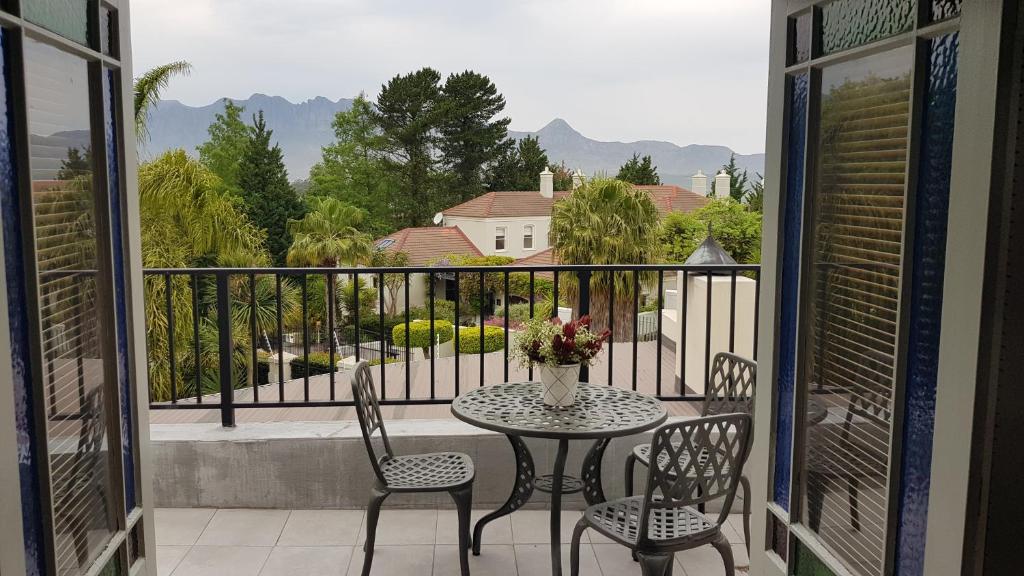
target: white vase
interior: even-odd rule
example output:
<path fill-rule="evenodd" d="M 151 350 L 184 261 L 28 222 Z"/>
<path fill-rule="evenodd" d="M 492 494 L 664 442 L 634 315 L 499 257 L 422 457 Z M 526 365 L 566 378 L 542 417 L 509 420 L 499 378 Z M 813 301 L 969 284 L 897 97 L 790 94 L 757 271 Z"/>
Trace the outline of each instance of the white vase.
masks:
<path fill-rule="evenodd" d="M 550 406 L 565 407 L 570 406 L 575 402 L 580 370 L 580 364 L 550 366 L 546 364 L 541 364 L 539 369 L 540 379 L 543 386 L 543 400 L 545 404 Z"/>

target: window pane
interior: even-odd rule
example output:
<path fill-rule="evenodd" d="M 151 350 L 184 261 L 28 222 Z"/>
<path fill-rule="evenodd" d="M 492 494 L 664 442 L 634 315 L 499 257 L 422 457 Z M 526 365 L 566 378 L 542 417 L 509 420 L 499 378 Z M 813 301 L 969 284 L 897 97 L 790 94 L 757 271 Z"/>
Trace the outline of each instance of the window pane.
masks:
<path fill-rule="evenodd" d="M 804 169 L 806 145 L 806 120 L 809 84 L 808 74 L 802 74 L 791 79 L 789 116 L 787 128 L 788 134 L 786 189 L 784 212 L 781 312 L 779 344 L 779 370 L 777 387 L 775 456 L 774 467 L 773 501 L 789 512 L 790 496 L 793 427 L 794 393 L 796 373 L 796 357 L 797 317 L 798 306 L 804 187 Z"/>
<path fill-rule="evenodd" d="M 104 384 L 105 362 L 101 340 L 106 319 L 100 312 L 102 287 L 98 282 L 96 212 L 94 202 L 88 80 L 85 61 L 29 38 L 25 46 L 34 223 L 42 337 L 42 349 L 51 477 L 54 494 L 54 521 L 57 539 L 56 560 L 58 574 L 78 574 L 88 568 L 109 540 L 113 527 L 110 504 L 109 451 L 106 435 Z"/>
<path fill-rule="evenodd" d="M 88 2 L 84 0 L 32 0 L 21 2 L 23 17 L 27 20 L 44 27 L 71 40 L 78 42 L 84 45 L 87 44 Z"/>
<path fill-rule="evenodd" d="M 793 576 L 835 576 L 835 573 L 831 570 L 820 560 L 805 546 L 797 539 L 795 549 L 795 557 L 790 567 L 790 574 Z"/>
<path fill-rule="evenodd" d="M 811 45 L 813 16 L 812 12 L 808 12 L 790 20 L 790 50 L 789 63 L 793 64 L 807 61 L 811 56 Z"/>
<path fill-rule="evenodd" d="M 962 0 L 932 0 L 931 13 L 931 17 L 932 21 L 938 21 L 960 15 Z"/>
<path fill-rule="evenodd" d="M 802 521 L 856 574 L 882 574 L 887 527 L 887 499 L 898 310 L 901 277 L 902 235 L 913 46 L 829 67 L 822 71 L 820 126 L 811 228 L 815 240 L 810 265 L 810 292 L 802 312 L 809 332 L 803 363 L 811 393 L 804 401 L 822 404 L 833 417 L 825 421 L 809 420 L 806 428 L 806 480 Z"/>
<path fill-rule="evenodd" d="M 941 325 L 954 124 L 958 75 L 958 33 L 930 40 L 924 110 L 921 119 L 919 166 L 915 207 L 911 310 L 907 357 L 906 381 L 897 556 L 898 573 L 902 576 L 920 576 L 925 573 L 923 567 L 931 473 L 939 340 Z"/>
<path fill-rule="evenodd" d="M 101 16 L 100 33 L 101 50 L 103 54 L 110 55 L 114 55 L 114 40 L 116 29 L 116 17 L 112 10 L 105 8 L 101 8 L 100 12 Z"/>
<path fill-rule="evenodd" d="M 851 48 L 903 32 L 910 30 L 913 25 L 916 0 L 838 0 L 823 6 L 822 11 L 822 52 L 827 54 Z"/>

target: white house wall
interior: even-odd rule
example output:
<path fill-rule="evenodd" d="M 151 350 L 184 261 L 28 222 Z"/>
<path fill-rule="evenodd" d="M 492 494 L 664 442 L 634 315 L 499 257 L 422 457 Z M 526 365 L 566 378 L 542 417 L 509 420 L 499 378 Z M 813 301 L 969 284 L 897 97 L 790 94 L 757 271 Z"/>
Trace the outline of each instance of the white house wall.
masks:
<path fill-rule="evenodd" d="M 457 216 L 445 216 L 445 225 L 458 226 L 474 245 L 485 255 L 509 256 L 517 259 L 527 257 L 548 248 L 548 235 L 550 227 L 550 216 L 502 218 L 473 218 Z M 495 237 L 498 227 L 506 227 L 506 248 L 503 252 L 495 250 Z M 525 249 L 523 245 L 524 230 L 527 225 L 534 225 L 534 240 L 532 249 Z"/>

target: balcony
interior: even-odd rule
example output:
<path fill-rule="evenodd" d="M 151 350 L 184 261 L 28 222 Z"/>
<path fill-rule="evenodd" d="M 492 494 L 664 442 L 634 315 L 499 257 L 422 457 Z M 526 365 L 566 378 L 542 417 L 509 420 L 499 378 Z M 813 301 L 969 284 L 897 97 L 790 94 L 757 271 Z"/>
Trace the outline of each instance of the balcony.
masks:
<path fill-rule="evenodd" d="M 186 576 L 235 570 L 248 574 L 292 573 L 300 565 L 307 574 L 358 574 L 363 557 L 359 545 L 372 473 L 357 423 L 348 377 L 355 362 L 368 359 L 392 442 L 399 453 L 458 451 L 472 455 L 479 470 L 473 503 L 476 517 L 501 505 L 511 491 L 515 465 L 505 437 L 452 419 L 449 405 L 456 396 L 481 386 L 534 379 L 532 369 L 520 367 L 510 355 L 521 313 L 571 318 L 589 313 L 596 323 L 613 331 L 609 344 L 581 380 L 631 389 L 660 399 L 673 419 L 697 416 L 712 356 L 721 350 L 754 356 L 759 266 L 691 266 L 678 265 L 606 266 L 146 270 L 145 275 L 149 313 L 150 410 L 155 496 L 161 573 Z M 445 494 L 440 497 L 401 495 L 389 499 L 380 523 L 374 574 L 458 574 L 453 511 Z M 536 493 L 528 506 L 487 526 L 482 555 L 472 559 L 477 574 L 544 574 L 550 571 L 545 495 Z M 628 551 L 592 532 L 584 538 L 582 574 L 640 574 Z M 650 440 L 649 432 L 612 441 L 602 464 L 604 489 L 610 498 L 623 494 L 623 464 L 633 445 Z M 677 574 L 718 574 L 723 568 L 717 553 L 709 547 L 678 555 Z M 562 527 L 566 543 L 585 502 L 580 495 L 566 495 Z M 542 474 L 555 458 L 551 441 L 526 439 Z M 726 528 L 739 568 L 748 565 L 738 516 Z M 587 446 L 573 442 L 565 470 L 579 470 Z M 613 280 L 618 287 L 613 298 L 606 286 Z M 400 330 L 407 322 L 419 329 Z M 456 339 L 452 324 L 462 326 Z"/>

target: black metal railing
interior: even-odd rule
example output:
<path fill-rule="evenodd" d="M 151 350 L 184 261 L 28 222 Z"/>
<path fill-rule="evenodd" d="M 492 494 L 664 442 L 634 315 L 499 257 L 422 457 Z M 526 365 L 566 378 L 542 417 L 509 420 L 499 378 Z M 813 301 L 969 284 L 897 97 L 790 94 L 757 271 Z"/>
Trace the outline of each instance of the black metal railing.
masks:
<path fill-rule="evenodd" d="M 737 344 L 737 282 L 753 280 L 753 317 L 745 319 L 751 332 L 748 351 L 756 351 L 760 271 L 757 265 L 703 266 L 657 265 L 352 268 L 222 268 L 145 270 L 151 409 L 220 409 L 224 426 L 233 426 L 237 409 L 352 406 L 351 396 L 338 383 L 339 364 L 372 361 L 382 404 L 447 404 L 468 387 L 487 385 L 485 366 L 501 364 L 500 379 L 533 378 L 532 366 L 514 375 L 509 355 L 514 331 L 521 321 L 539 314 L 580 316 L 590 313 L 595 322 L 612 330 L 598 370 L 582 370 L 580 379 L 639 389 L 667 401 L 701 401 L 686 381 L 687 343 L 703 342 L 704 381 L 713 355 L 712 334 L 728 334 L 726 350 L 735 351 Z M 678 292 L 674 331 L 665 330 L 664 319 L 666 275 L 686 288 L 690 279 L 706 278 L 706 294 L 691 303 L 690 288 Z M 714 278 L 728 283 L 728 321 L 713 324 Z M 705 325 L 695 335 L 688 321 L 690 307 L 704 306 Z M 664 354 L 674 354 L 671 391 L 665 389 L 662 376 Z M 632 365 L 616 373 L 616 348 Z M 438 366 L 451 373 L 444 383 L 438 381 Z M 463 374 L 473 361 L 479 365 L 474 375 Z M 422 323 L 426 323 L 427 346 L 422 345 Z M 666 344 L 678 341 L 682 355 Z M 500 343 L 494 334 L 489 325 L 501 330 Z M 423 294 L 421 306 L 410 300 Z"/>

